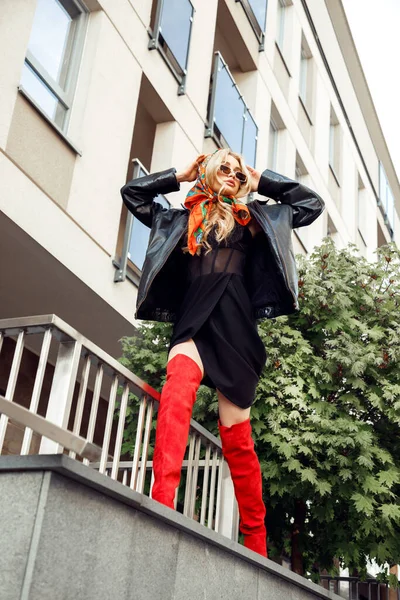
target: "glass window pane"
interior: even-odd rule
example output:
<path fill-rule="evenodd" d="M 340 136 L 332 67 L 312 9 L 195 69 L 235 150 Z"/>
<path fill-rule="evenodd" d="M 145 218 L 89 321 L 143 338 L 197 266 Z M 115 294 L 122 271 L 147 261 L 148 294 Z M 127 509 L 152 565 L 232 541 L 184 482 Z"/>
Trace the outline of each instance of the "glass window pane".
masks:
<path fill-rule="evenodd" d="M 128 258 L 141 270 L 142 270 L 148 245 L 150 233 L 150 229 L 139 221 L 140 220 L 133 218 L 132 231 L 129 249 L 128 250 Z M 165 208 L 170 208 L 170 203 L 164 196 L 159 195 L 155 197 L 154 202 L 157 202 Z M 147 174 L 141 167 L 138 173 L 133 177 L 141 177 Z"/>
<path fill-rule="evenodd" d="M 187 58 L 191 23 L 190 19 L 192 15 L 192 7 L 191 2 L 179 0 L 164 0 L 160 24 L 160 31 L 163 37 L 182 70 L 186 69 Z"/>
<path fill-rule="evenodd" d="M 73 34 L 73 19 L 58 0 L 38 0 L 31 34 L 28 47 L 34 56 L 46 70 L 50 74 L 52 78 L 63 86 L 65 83 L 65 79 L 70 53 Z"/>
<path fill-rule="evenodd" d="M 220 60 L 219 62 L 215 99 L 215 108 L 214 121 L 231 149 L 237 152 L 241 152 L 242 144 L 243 121 L 244 105 L 230 76 Z"/>
<path fill-rule="evenodd" d="M 249 3 L 254 14 L 262 30 L 265 31 L 265 27 L 267 10 L 267 0 L 249 0 Z"/>
<path fill-rule="evenodd" d="M 300 73 L 300 96 L 304 103 L 305 105 L 307 102 L 307 90 L 308 68 L 308 59 L 307 59 L 303 57 L 301 58 Z"/>
<path fill-rule="evenodd" d="M 144 261 L 148 244 L 150 233 L 150 229 L 141 223 L 138 219 L 134 218 L 133 221 L 131 239 L 129 248 L 128 253 L 128 258 L 141 270 L 143 266 Z"/>
<path fill-rule="evenodd" d="M 43 82 L 29 66 L 25 63 L 22 74 L 21 84 L 28 93 L 37 103 L 50 119 L 53 120 L 61 129 L 63 126 L 66 112 L 65 108 L 58 100 Z"/>
<path fill-rule="evenodd" d="M 247 111 L 244 128 L 244 133 L 242 153 L 244 156 L 247 163 L 254 168 L 255 167 L 257 135 L 258 130 L 256 125 L 252 117 Z"/>

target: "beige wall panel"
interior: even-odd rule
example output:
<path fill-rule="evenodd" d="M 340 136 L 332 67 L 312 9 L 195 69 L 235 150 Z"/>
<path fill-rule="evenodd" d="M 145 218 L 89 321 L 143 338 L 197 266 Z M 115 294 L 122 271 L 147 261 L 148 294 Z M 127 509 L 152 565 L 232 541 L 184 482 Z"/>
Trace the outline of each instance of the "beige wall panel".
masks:
<path fill-rule="evenodd" d="M 127 178 L 131 180 L 131 176 L 133 167 L 131 161 L 136 158 L 140 160 L 146 169 L 150 169 L 152 158 L 154 139 L 156 131 L 156 124 L 155 122 L 146 109 L 145 104 L 139 101 L 137 108 L 135 119 L 135 125 L 133 135 L 133 142 L 131 150 L 130 162 L 127 166 Z"/>
<path fill-rule="evenodd" d="M 316 73 L 316 97 L 315 120 L 315 134 L 314 138 L 315 148 L 314 156 L 316 165 L 325 181 L 327 184 L 328 178 L 329 144 L 330 103 L 329 97 L 319 73 Z"/>
<path fill-rule="evenodd" d="M 86 91 L 87 97 L 86 108 L 82 121 L 82 127 L 79 142 L 82 149 L 82 157 L 76 162 L 68 208 L 70 214 L 110 255 L 114 254 L 117 238 L 121 208 L 120 188 L 125 183 L 130 151 L 141 74 L 140 69 L 111 23 L 103 13 L 99 13 L 94 16 L 100 29 L 98 37 L 97 50 L 91 65 L 92 76 L 89 87 Z"/>
<path fill-rule="evenodd" d="M 208 154 L 213 152 L 218 149 L 218 147 L 214 140 L 210 137 L 206 137 L 208 138 L 204 138 L 201 154 Z"/>
<path fill-rule="evenodd" d="M 131 5 L 137 14 L 140 19 L 146 27 L 150 25 L 150 21 L 152 6 L 152 0 L 127 0 Z"/>
<path fill-rule="evenodd" d="M 50 124 L 42 116 L 20 93 L 16 102 L 6 148 L 8 154 L 30 178 L 56 202 L 64 208 L 67 207 L 74 167 L 77 155 L 66 143 Z"/>
<path fill-rule="evenodd" d="M 356 225 L 355 221 L 356 213 L 355 208 L 357 204 L 358 188 L 358 175 L 352 156 L 348 142 L 344 138 L 342 146 L 342 166 L 341 189 L 341 214 L 343 225 L 344 234 L 346 236 L 346 243 L 350 241 L 354 241 L 354 230 Z"/>
<path fill-rule="evenodd" d="M 200 154 L 185 134 L 178 123 L 174 122 L 157 124 L 157 126 L 152 159 L 151 172 L 155 172 L 173 167 L 177 168 L 177 172 L 181 171 L 189 164 Z M 193 186 L 194 182 L 183 182 L 180 187 L 180 191 L 168 194 L 168 199 L 174 206 L 179 207 L 183 202 L 188 191 Z"/>
<path fill-rule="evenodd" d="M 298 106 L 298 121 L 299 127 L 306 142 L 312 154 L 314 153 L 313 146 L 313 128 L 302 104 L 300 100 L 297 98 Z"/>
<path fill-rule="evenodd" d="M 233 72 L 233 76 L 236 82 L 246 104 L 250 110 L 255 119 L 255 108 L 258 91 L 259 75 L 257 70 L 253 70 L 245 73 L 236 71 Z"/>
<path fill-rule="evenodd" d="M 295 164 L 296 146 L 292 137 L 287 129 L 278 131 L 278 148 L 277 167 L 277 171 L 291 178 L 294 178 Z"/>
<path fill-rule="evenodd" d="M 288 101 L 289 95 L 290 79 L 290 75 L 288 71 L 284 60 L 279 49 L 275 45 L 275 53 L 273 66 L 274 72 L 276 76 L 282 91 L 285 97 L 286 101 Z"/>
<path fill-rule="evenodd" d="M 236 58 L 236 66 L 244 72 L 253 70 L 257 68 L 259 57 L 259 43 L 254 33 L 250 23 L 240 2 L 231 2 L 231 0 L 220 0 L 218 16 L 219 20 L 218 26 L 222 29 L 223 35 L 231 46 Z"/>
<path fill-rule="evenodd" d="M 367 245 L 367 249 L 366 256 L 368 260 L 375 260 L 377 256 L 372 253 L 377 246 L 377 228 L 376 224 L 377 216 L 377 208 L 375 199 L 372 192 L 367 192 L 363 195 L 366 203 L 366 224 L 365 233 L 366 237 L 365 241 Z"/>
<path fill-rule="evenodd" d="M 330 168 L 328 168 L 328 187 L 330 195 L 334 202 L 337 210 L 340 214 L 341 210 L 341 188 L 338 184 Z"/>
<path fill-rule="evenodd" d="M 0 153 L 0 210 L 21 228 L 105 301 L 132 323 L 133 313 L 132 308 L 136 298 L 136 289 L 133 285 L 115 284 L 113 278 L 115 270 L 109 257 L 74 221 L 31 182 L 5 155 Z"/>
<path fill-rule="evenodd" d="M 312 251 L 313 247 L 320 244 L 322 239 L 326 234 L 326 230 L 324 220 L 322 216 L 309 226 L 306 228 L 308 229 L 307 234 L 307 242 L 308 244 L 307 249 L 310 253 Z"/>
<path fill-rule="evenodd" d="M 295 256 L 299 254 L 303 255 L 307 254 L 301 242 L 295 233 L 293 231 L 292 238 L 293 249 Z"/>
<path fill-rule="evenodd" d="M 288 9 L 290 13 L 291 32 L 289 34 L 290 46 L 289 50 L 290 56 L 289 62 L 290 66 L 291 79 L 289 89 L 288 102 L 291 107 L 294 114 L 296 114 L 298 100 L 299 90 L 300 67 L 301 47 L 301 26 L 297 16 L 294 6 L 293 6 Z"/>
<path fill-rule="evenodd" d="M 180 122 L 182 129 L 186 131 L 189 138 L 197 141 L 195 145 L 201 146 L 204 133 L 203 115 L 200 116 L 187 95 L 178 96 L 178 83 L 166 65 L 160 54 L 157 50 L 148 50 L 149 37 L 145 26 L 127 0 L 117 3 L 113 0 L 102 0 L 102 5 L 108 17 L 126 44 L 139 66 L 146 75 L 152 85 L 163 100 L 175 119 Z M 122 71 L 122 77 L 126 72 Z"/>
<path fill-rule="evenodd" d="M 267 7 L 267 18 L 266 22 L 265 43 L 265 50 L 263 54 L 268 61 L 271 66 L 274 60 L 275 48 L 275 42 L 277 35 L 277 1 L 269 1 Z"/>
<path fill-rule="evenodd" d="M 239 68 L 234 51 L 232 47 L 229 43 L 224 31 L 219 22 L 217 22 L 216 26 L 215 35 L 214 46 L 213 50 L 221 53 L 222 57 L 227 64 L 231 72 L 234 70 L 239 70 Z"/>
<path fill-rule="evenodd" d="M 189 51 L 188 70 L 186 84 L 186 94 L 195 108 L 201 118 L 206 119 L 209 84 L 213 63 L 213 54 L 214 36 L 217 13 L 218 0 L 197 0 L 193 3 L 195 10 L 194 19 L 192 24 L 191 41 Z"/>
<path fill-rule="evenodd" d="M 262 171 L 267 168 L 269 138 L 270 116 L 271 96 L 259 72 L 258 77 L 256 101 L 254 115 L 257 124 L 259 128 L 258 133 L 257 147 L 256 164 L 256 168 Z"/>
<path fill-rule="evenodd" d="M 281 50 L 285 61 L 290 73 L 291 78 L 292 77 L 296 66 L 298 54 L 298 35 L 296 31 L 297 27 L 297 23 L 295 21 L 295 11 L 293 5 L 289 5 L 285 7 L 284 16 L 284 32 L 283 47 Z"/>
<path fill-rule="evenodd" d="M 37 0 L 0 0 L 0 7 L 0 132 L 0 147 L 5 149 L 10 126 L 18 93 L 17 87 L 19 85 L 27 47 L 29 40 Z"/>

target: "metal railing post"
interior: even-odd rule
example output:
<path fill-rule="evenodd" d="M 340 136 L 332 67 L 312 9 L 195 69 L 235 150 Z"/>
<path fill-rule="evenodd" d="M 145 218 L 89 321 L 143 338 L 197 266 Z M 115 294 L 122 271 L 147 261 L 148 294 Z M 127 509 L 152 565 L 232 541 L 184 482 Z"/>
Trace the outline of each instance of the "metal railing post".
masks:
<path fill-rule="evenodd" d="M 78 341 L 65 341 L 60 343 L 50 394 L 46 415 L 46 419 L 55 424 L 63 428 L 67 428 L 70 411 L 74 392 L 82 346 Z M 39 454 L 54 454 L 61 453 L 63 449 L 61 445 L 46 438 L 42 438 L 39 451 Z"/>
<path fill-rule="evenodd" d="M 15 389 L 19 372 L 24 346 L 24 331 L 21 331 L 18 336 L 13 359 L 5 396 L 6 400 L 12 402 L 13 400 Z M 0 455 L 2 451 L 7 428 L 9 418 L 6 414 L 2 414 L 0 418 Z"/>
<path fill-rule="evenodd" d="M 237 539 L 239 520 L 238 506 L 235 495 L 233 483 L 228 465 L 226 461 L 223 461 L 221 475 L 221 486 L 220 499 L 217 516 L 217 525 L 216 530 L 223 535 L 231 539 Z"/>

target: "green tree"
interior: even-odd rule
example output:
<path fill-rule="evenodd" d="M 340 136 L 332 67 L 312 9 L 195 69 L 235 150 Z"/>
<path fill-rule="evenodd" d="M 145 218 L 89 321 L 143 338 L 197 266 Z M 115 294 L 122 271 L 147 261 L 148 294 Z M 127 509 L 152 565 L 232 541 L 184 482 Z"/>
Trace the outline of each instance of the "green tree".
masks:
<path fill-rule="evenodd" d="M 323 568 L 334 574 L 337 559 L 342 566 L 365 575 L 368 558 L 375 559 L 385 573 L 385 564 L 400 563 L 400 452 L 399 435 L 400 413 L 400 321 L 399 310 L 400 288 L 400 253 L 393 243 L 378 249 L 376 261 L 371 263 L 358 256 L 354 244 L 339 251 L 327 237 L 308 258 L 298 257 L 300 312 L 289 316 L 260 322 L 259 332 L 267 350 L 267 361 L 261 377 L 252 411 L 253 430 L 264 479 L 264 492 L 267 509 L 269 556 L 290 556 L 294 571 L 316 578 Z M 125 364 L 159 390 L 163 382 L 167 348 L 172 326 L 152 323 L 140 327 L 141 336 L 123 341 Z M 210 390 L 200 388 L 193 417 L 216 435 L 217 398 Z"/>

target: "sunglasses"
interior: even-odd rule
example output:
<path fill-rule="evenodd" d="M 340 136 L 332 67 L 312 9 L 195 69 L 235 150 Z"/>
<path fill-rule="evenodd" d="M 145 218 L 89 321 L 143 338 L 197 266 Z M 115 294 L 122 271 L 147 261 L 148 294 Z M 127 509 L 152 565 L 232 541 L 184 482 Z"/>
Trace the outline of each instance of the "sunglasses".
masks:
<path fill-rule="evenodd" d="M 244 183 L 248 180 L 247 179 L 246 175 L 240 171 L 234 171 L 228 166 L 224 164 L 220 165 L 219 170 L 224 174 L 229 176 L 231 173 L 238 179 L 240 183 Z"/>

